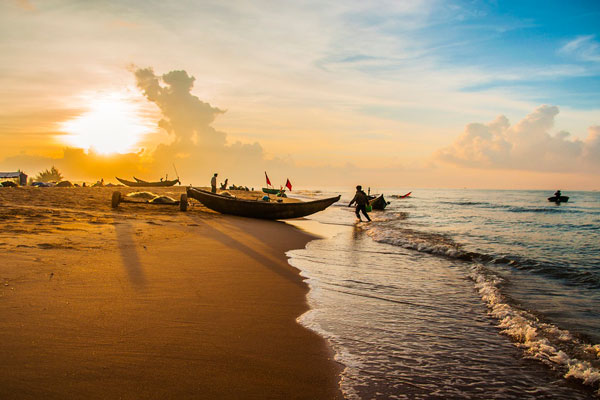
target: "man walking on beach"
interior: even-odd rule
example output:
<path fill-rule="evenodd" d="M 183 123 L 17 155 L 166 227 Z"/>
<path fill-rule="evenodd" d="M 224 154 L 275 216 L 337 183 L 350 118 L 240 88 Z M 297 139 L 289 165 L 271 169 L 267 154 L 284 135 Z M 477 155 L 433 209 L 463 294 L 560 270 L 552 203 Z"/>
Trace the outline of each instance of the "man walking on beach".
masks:
<path fill-rule="evenodd" d="M 216 193 L 217 187 L 217 179 L 218 173 L 214 173 L 214 175 L 211 180 L 211 191 L 212 193 Z"/>
<path fill-rule="evenodd" d="M 359 212 L 363 214 L 370 223 L 371 220 L 366 211 L 366 207 L 369 201 L 366 193 L 362 190 L 362 186 L 358 185 L 356 188 L 356 193 L 354 197 L 349 204 L 348 207 L 352 206 L 352 204 L 356 202 L 356 207 L 355 212 L 358 219 L 362 222 Z"/>

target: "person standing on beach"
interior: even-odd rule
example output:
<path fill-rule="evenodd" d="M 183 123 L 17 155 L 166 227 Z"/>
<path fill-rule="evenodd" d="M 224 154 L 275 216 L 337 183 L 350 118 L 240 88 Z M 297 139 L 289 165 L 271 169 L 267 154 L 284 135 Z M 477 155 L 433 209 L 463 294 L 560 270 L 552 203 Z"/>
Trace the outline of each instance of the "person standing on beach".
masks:
<path fill-rule="evenodd" d="M 366 217 L 367 221 L 372 221 L 367 213 L 366 208 L 369 201 L 366 193 L 362 189 L 362 185 L 356 185 L 356 192 L 354 197 L 349 204 L 348 207 L 351 207 L 353 203 L 356 203 L 355 213 L 358 219 L 361 221 L 360 212 Z"/>
<path fill-rule="evenodd" d="M 217 179 L 218 173 L 214 173 L 214 174 L 211 180 L 211 191 L 212 193 L 216 193 L 217 187 Z"/>

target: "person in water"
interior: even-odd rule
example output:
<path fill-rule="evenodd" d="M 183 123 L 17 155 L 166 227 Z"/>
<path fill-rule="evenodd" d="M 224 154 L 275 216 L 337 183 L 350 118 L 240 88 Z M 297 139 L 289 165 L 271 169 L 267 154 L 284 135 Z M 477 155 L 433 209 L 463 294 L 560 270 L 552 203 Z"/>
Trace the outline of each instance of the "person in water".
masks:
<path fill-rule="evenodd" d="M 217 189 L 217 179 L 218 173 L 214 173 L 213 177 L 211 179 L 211 191 L 212 193 L 216 193 Z"/>
<path fill-rule="evenodd" d="M 362 186 L 358 185 L 356 188 L 356 192 L 354 197 L 349 204 L 348 207 L 351 207 L 353 203 L 356 203 L 355 213 L 358 219 L 361 221 L 360 212 L 366 217 L 367 221 L 372 221 L 367 213 L 366 208 L 369 201 L 367 194 L 362 190 Z"/>

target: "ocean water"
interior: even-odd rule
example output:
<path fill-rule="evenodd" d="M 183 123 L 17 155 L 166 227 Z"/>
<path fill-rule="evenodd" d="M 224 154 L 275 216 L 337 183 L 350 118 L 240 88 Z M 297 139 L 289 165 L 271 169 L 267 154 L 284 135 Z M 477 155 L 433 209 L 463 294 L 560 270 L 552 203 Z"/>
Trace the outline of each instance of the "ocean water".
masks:
<path fill-rule="evenodd" d="M 371 213 L 372 223 L 358 223 L 353 212 L 347 205 L 353 193 L 342 193 L 341 201 L 324 211 L 294 224 L 325 237 L 308 243 L 306 249 L 289 251 L 290 264 L 298 268 L 310 286 L 309 301 L 311 310 L 299 318 L 300 322 L 327 338 L 344 368 L 340 386 L 348 399 L 442 399 L 451 398 L 494 399 L 583 399 L 600 397 L 600 192 L 568 192 L 569 202 L 557 205 L 546 200 L 552 193 L 539 191 L 443 190 L 416 190 L 409 199 L 392 198 L 409 190 L 383 191 L 389 204 L 385 211 Z M 299 197 L 325 197 L 335 193 L 304 190 Z"/>

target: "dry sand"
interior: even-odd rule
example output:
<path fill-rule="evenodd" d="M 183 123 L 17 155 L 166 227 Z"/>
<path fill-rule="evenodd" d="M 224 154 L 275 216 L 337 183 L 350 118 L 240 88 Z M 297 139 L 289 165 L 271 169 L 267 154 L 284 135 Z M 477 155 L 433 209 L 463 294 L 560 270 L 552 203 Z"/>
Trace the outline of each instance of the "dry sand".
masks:
<path fill-rule="evenodd" d="M 175 206 L 122 204 L 115 210 L 110 208 L 110 197 L 115 188 L 0 188 L 0 399 L 184 399 L 188 398 L 287 399 L 341 399 L 337 384 L 339 368 L 324 340 L 295 321 L 307 308 L 305 297 L 307 289 L 295 269 L 288 265 L 284 251 L 303 247 L 312 237 L 284 223 L 225 216 L 208 211 L 196 202 L 185 214 Z M 184 187 L 153 189 L 152 192 L 179 197 Z M 124 193 L 135 191 L 126 187 L 117 189 Z"/>

